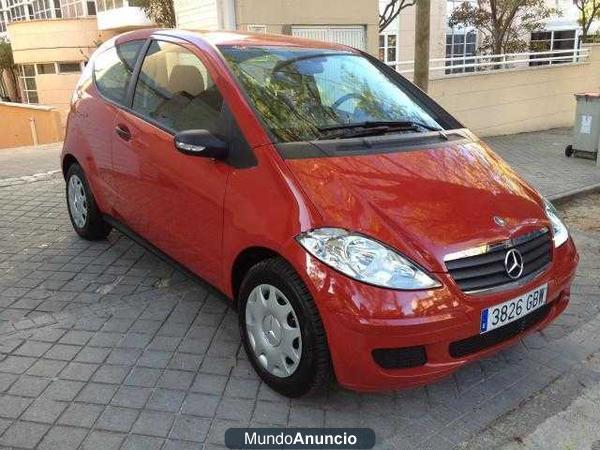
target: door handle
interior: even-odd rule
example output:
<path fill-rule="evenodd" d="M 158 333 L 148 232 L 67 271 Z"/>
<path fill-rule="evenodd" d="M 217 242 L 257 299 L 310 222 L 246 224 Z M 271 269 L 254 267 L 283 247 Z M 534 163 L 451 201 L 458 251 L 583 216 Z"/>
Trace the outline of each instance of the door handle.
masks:
<path fill-rule="evenodd" d="M 115 129 L 116 134 L 121 138 L 126 141 L 132 140 L 131 139 L 131 133 L 128 128 L 128 127 L 122 124 L 118 124 Z"/>

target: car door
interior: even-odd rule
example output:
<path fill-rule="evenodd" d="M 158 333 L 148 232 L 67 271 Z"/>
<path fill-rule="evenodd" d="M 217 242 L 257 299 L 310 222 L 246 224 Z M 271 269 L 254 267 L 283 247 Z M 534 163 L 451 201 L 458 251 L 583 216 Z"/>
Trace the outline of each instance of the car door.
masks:
<path fill-rule="evenodd" d="M 120 44 L 111 46 L 94 56 L 93 63 L 85 69 L 91 73 L 97 93 L 93 98 L 93 102 L 88 101 L 86 96 L 80 103 L 83 105 L 78 113 L 84 117 L 85 123 L 87 145 L 93 149 L 94 157 L 103 186 L 98 191 L 103 193 L 105 203 L 103 207 L 106 214 L 111 212 L 115 202 L 115 189 L 112 153 L 113 135 L 111 131 L 114 127 L 119 108 L 125 105 L 129 86 L 138 56 L 146 40 L 133 40 Z"/>
<path fill-rule="evenodd" d="M 224 119 L 224 100 L 206 66 L 187 43 L 170 40 L 151 40 L 144 57 L 132 97 L 131 109 L 118 112 L 113 145 L 113 167 L 115 171 L 117 196 L 116 212 L 131 228 L 168 255 L 210 282 L 218 282 L 220 274 L 223 210 L 226 182 L 232 168 L 227 163 L 182 153 L 174 147 L 174 135 L 178 132 L 193 129 L 205 129 L 218 136 L 226 134 Z"/>

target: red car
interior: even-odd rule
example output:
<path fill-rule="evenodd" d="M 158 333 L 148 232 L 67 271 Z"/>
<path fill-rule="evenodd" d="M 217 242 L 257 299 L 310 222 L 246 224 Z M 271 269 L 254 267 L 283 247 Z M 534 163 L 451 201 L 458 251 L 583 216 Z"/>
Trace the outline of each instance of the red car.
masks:
<path fill-rule="evenodd" d="M 70 218 L 77 233 L 86 239 L 103 239 L 114 227 L 205 280 L 231 298 L 238 311 L 241 338 L 251 363 L 265 383 L 284 395 L 299 396 L 327 384 L 333 376 L 345 387 L 360 390 L 379 390 L 431 383 L 475 359 L 491 354 L 552 321 L 566 308 L 579 255 L 555 209 L 460 123 L 406 79 L 368 54 L 340 45 L 277 36 L 226 32 L 200 33 L 176 30 L 143 30 L 124 34 L 100 45 L 85 69 L 73 95 L 62 159 Z"/>

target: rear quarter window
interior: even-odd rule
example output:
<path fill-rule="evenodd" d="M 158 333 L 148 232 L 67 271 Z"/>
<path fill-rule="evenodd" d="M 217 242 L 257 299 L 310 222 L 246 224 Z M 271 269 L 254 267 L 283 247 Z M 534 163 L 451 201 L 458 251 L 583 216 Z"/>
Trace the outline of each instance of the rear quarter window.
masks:
<path fill-rule="evenodd" d="M 108 49 L 104 51 L 95 58 L 93 72 L 96 86 L 100 93 L 108 99 L 121 104 L 125 104 L 127 91 L 139 53 L 144 43 L 142 40 L 128 42 Z"/>

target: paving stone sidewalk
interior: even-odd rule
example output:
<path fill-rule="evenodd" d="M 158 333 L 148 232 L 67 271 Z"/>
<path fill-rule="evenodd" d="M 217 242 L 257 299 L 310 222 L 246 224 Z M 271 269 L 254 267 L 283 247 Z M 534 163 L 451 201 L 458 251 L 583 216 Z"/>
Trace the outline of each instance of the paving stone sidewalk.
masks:
<path fill-rule="evenodd" d="M 189 279 L 115 231 L 104 242 L 81 241 L 71 229 L 64 203 L 64 181 L 56 174 L 40 180 L 0 187 L 0 445 L 4 448 L 144 448 L 220 448 L 226 427 L 250 425 L 279 426 L 368 426 L 375 429 L 379 448 L 451 448 L 467 441 L 528 398 L 577 369 L 600 347 L 600 241 L 596 232 L 573 230 L 582 258 L 570 306 L 555 324 L 496 356 L 471 364 L 446 380 L 423 388 L 378 394 L 359 394 L 332 386 L 324 396 L 295 400 L 283 399 L 261 383 L 252 370 L 240 346 L 236 316 L 225 299 L 209 287 Z M 586 375 L 592 382 L 600 382 L 600 373 L 591 371 Z"/>
<path fill-rule="evenodd" d="M 595 166 L 595 161 L 581 158 L 567 158 L 564 153 L 565 147 L 572 143 L 572 130 L 567 128 L 503 136 L 484 138 L 491 148 L 515 168 L 540 191 L 551 200 L 569 195 L 586 188 L 600 187 L 600 167 Z"/>

